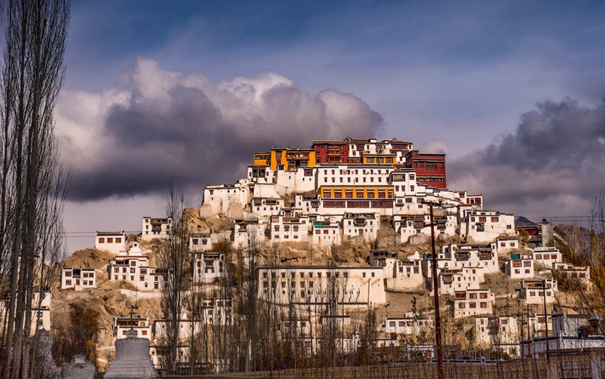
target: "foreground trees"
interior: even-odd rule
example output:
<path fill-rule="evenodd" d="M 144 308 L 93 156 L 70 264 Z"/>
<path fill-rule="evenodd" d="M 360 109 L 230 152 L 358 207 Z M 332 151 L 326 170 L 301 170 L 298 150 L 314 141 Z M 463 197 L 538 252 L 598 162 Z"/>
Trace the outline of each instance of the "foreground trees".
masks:
<path fill-rule="evenodd" d="M 0 287 L 6 306 L 3 312 L 0 342 L 0 372 L 3 378 L 28 378 L 34 374 L 31 352 L 36 350 L 37 338 L 29 336 L 32 320 L 32 294 L 42 291 L 54 273 L 48 270 L 62 253 L 62 207 L 67 182 L 59 170 L 57 144 L 53 134 L 53 109 L 63 81 L 63 64 L 69 16 L 69 3 L 65 0 L 11 0 L 5 4 L 2 14 L 4 47 L 0 83 L 0 96 L 2 108 L 0 112 L 1 136 L 0 167 Z"/>

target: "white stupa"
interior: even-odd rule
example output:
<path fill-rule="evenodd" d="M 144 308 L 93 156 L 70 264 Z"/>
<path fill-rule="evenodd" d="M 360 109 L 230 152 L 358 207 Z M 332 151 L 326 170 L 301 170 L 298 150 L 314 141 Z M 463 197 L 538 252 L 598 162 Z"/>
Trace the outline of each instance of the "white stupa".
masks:
<path fill-rule="evenodd" d="M 115 344 L 116 358 L 110 365 L 104 376 L 105 379 L 138 379 L 159 378 L 158 372 L 154 369 L 151 359 L 149 357 L 149 340 L 144 338 L 137 338 L 137 332 L 131 329 L 126 334 L 126 338 L 117 340 Z"/>
<path fill-rule="evenodd" d="M 61 379 L 93 379 L 95 374 L 95 366 L 91 363 L 86 361 L 84 355 L 77 355 L 73 357 L 72 362 L 64 366 L 61 373 Z"/>

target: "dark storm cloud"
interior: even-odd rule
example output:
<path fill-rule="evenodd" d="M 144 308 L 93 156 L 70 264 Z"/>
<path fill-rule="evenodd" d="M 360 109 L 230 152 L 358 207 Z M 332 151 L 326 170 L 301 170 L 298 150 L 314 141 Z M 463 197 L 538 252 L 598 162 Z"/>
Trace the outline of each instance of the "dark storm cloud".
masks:
<path fill-rule="evenodd" d="M 349 136 L 369 137 L 376 134 L 383 125 L 383 118 L 357 97 L 332 90 L 327 90 L 315 95 L 294 86 L 288 79 L 273 73 L 264 73 L 252 78 L 235 77 L 232 81 L 213 84 L 201 75 L 188 75 L 162 70 L 155 61 L 140 59 L 132 70 L 123 75 L 123 81 L 129 85 L 127 91 L 114 90 L 103 94 L 87 94 L 71 97 L 68 101 L 76 101 L 68 107 L 81 106 L 82 110 L 77 115 L 70 114 L 65 105 L 59 109 L 59 123 L 64 122 L 62 143 L 65 158 L 73 176 L 70 194 L 72 200 L 81 201 L 110 197 L 163 193 L 170 178 L 179 185 L 198 189 L 207 184 L 233 182 L 242 176 L 255 151 L 267 151 L 272 147 L 308 147 L 314 139 L 339 139 Z M 80 139 L 75 135 L 78 128 L 90 128 L 88 137 Z M 89 151 L 86 145 L 95 140 L 100 145 Z M 90 103 L 96 104 L 90 112 L 85 111 Z"/>
<path fill-rule="evenodd" d="M 501 209 L 525 214 L 532 213 L 539 215 L 577 215 L 588 210 L 595 196 L 605 189 L 605 104 L 592 107 L 582 106 L 571 98 L 560 102 L 548 101 L 538 104 L 537 109 L 523 114 L 515 133 L 505 135 L 491 145 L 453 161 L 449 166 L 450 184 L 454 187 L 483 193 L 488 207 L 492 209 Z"/>

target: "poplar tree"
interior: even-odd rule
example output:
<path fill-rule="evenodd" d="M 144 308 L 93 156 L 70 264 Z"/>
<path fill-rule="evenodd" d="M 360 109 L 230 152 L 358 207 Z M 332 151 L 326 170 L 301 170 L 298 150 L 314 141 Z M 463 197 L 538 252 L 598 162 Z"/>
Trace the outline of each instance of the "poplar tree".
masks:
<path fill-rule="evenodd" d="M 32 355 L 38 339 L 31 340 L 30 329 L 32 322 L 32 293 L 44 291 L 52 275 L 47 271 L 62 255 L 62 210 L 67 182 L 61 174 L 57 145 L 54 134 L 53 112 L 64 77 L 63 59 L 66 45 L 69 16 L 69 3 L 65 0 L 8 0 L 2 10 L 3 61 L 0 71 L 1 126 L 0 165 L 0 288 L 7 297 L 1 339 L 0 370 L 3 378 L 29 378 L 34 372 Z"/>

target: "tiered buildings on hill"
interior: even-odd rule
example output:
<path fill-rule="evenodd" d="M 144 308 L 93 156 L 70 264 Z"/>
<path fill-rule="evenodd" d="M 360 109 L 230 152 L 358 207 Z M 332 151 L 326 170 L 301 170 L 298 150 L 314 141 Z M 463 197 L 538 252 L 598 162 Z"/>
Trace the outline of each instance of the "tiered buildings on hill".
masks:
<path fill-rule="evenodd" d="M 355 139 L 348 138 L 342 141 L 314 141 L 310 149 L 276 148 L 254 155 L 245 177 L 232 184 L 209 185 L 204 190 L 204 199 L 200 209 L 200 217 L 224 216 L 234 220 L 232 230 L 212 230 L 190 234 L 189 245 L 192 255 L 192 275 L 194 284 L 211 288 L 219 286 L 226 271 L 228 256 L 215 248 L 225 243 L 246 253 L 252 249 L 286 243 L 307 243 L 298 248 L 329 249 L 346 241 L 362 243 L 376 242 L 381 228 L 392 228 L 394 243 L 416 245 L 429 242 L 432 227 L 437 238 L 444 241 L 437 254 L 438 292 L 450 298 L 450 316 L 454 318 L 475 317 L 476 344 L 496 346 L 513 355 L 520 354 L 518 321 L 510 315 L 496 315 L 496 295 L 485 282 L 487 275 L 504 271 L 512 279 L 519 279 L 518 293 L 511 294 L 528 304 L 553 303 L 558 286 L 556 278 L 590 280 L 588 269 L 564 264 L 560 251 L 548 246 L 552 240 L 552 226 L 545 224 L 524 229 L 532 248 L 526 250 L 519 243 L 513 215 L 483 209 L 483 196 L 447 189 L 445 154 L 421 154 L 411 143 L 397 140 Z M 335 323 L 346 328 L 355 312 L 389 304 L 391 292 L 427 291 L 432 296 L 432 255 L 416 253 L 404 257 L 386 250 L 372 250 L 366 265 L 324 266 L 285 261 L 258 267 L 258 298 L 295 311 L 298 318 L 286 321 L 289 329 L 295 323 L 302 332 Z M 163 273 L 149 265 L 149 258 L 134 241 L 127 246 L 131 249 L 126 253 L 126 237 L 123 233 L 98 233 L 95 246 L 117 255 L 107 265 L 108 280 L 129 281 L 142 291 L 157 291 L 162 287 Z M 380 328 L 381 336 L 375 346 L 393 346 L 398 336 L 415 337 L 432 329 L 432 319 L 414 314 L 389 315 Z M 228 299 L 207 298 L 203 318 L 189 321 L 184 314 L 184 338 L 204 324 L 229 324 L 232 316 Z M 64 268 L 61 288 L 80 290 L 96 286 L 96 272 L 82 268 Z M 173 219 L 143 217 L 141 240 L 169 238 Z M 165 320 L 155 320 L 151 331 L 149 319 L 136 320 L 142 336 L 149 336 L 152 341 L 163 338 Z M 114 327 L 117 339 L 129 324 L 125 319 L 116 319 Z M 557 272 L 546 280 L 535 276 L 544 268 Z M 430 226 L 429 203 L 434 205 L 434 227 Z M 342 343 L 354 348 L 355 339 Z M 334 304 L 329 313 L 325 304 Z M 453 243 L 447 238 L 454 238 L 462 243 Z"/>

